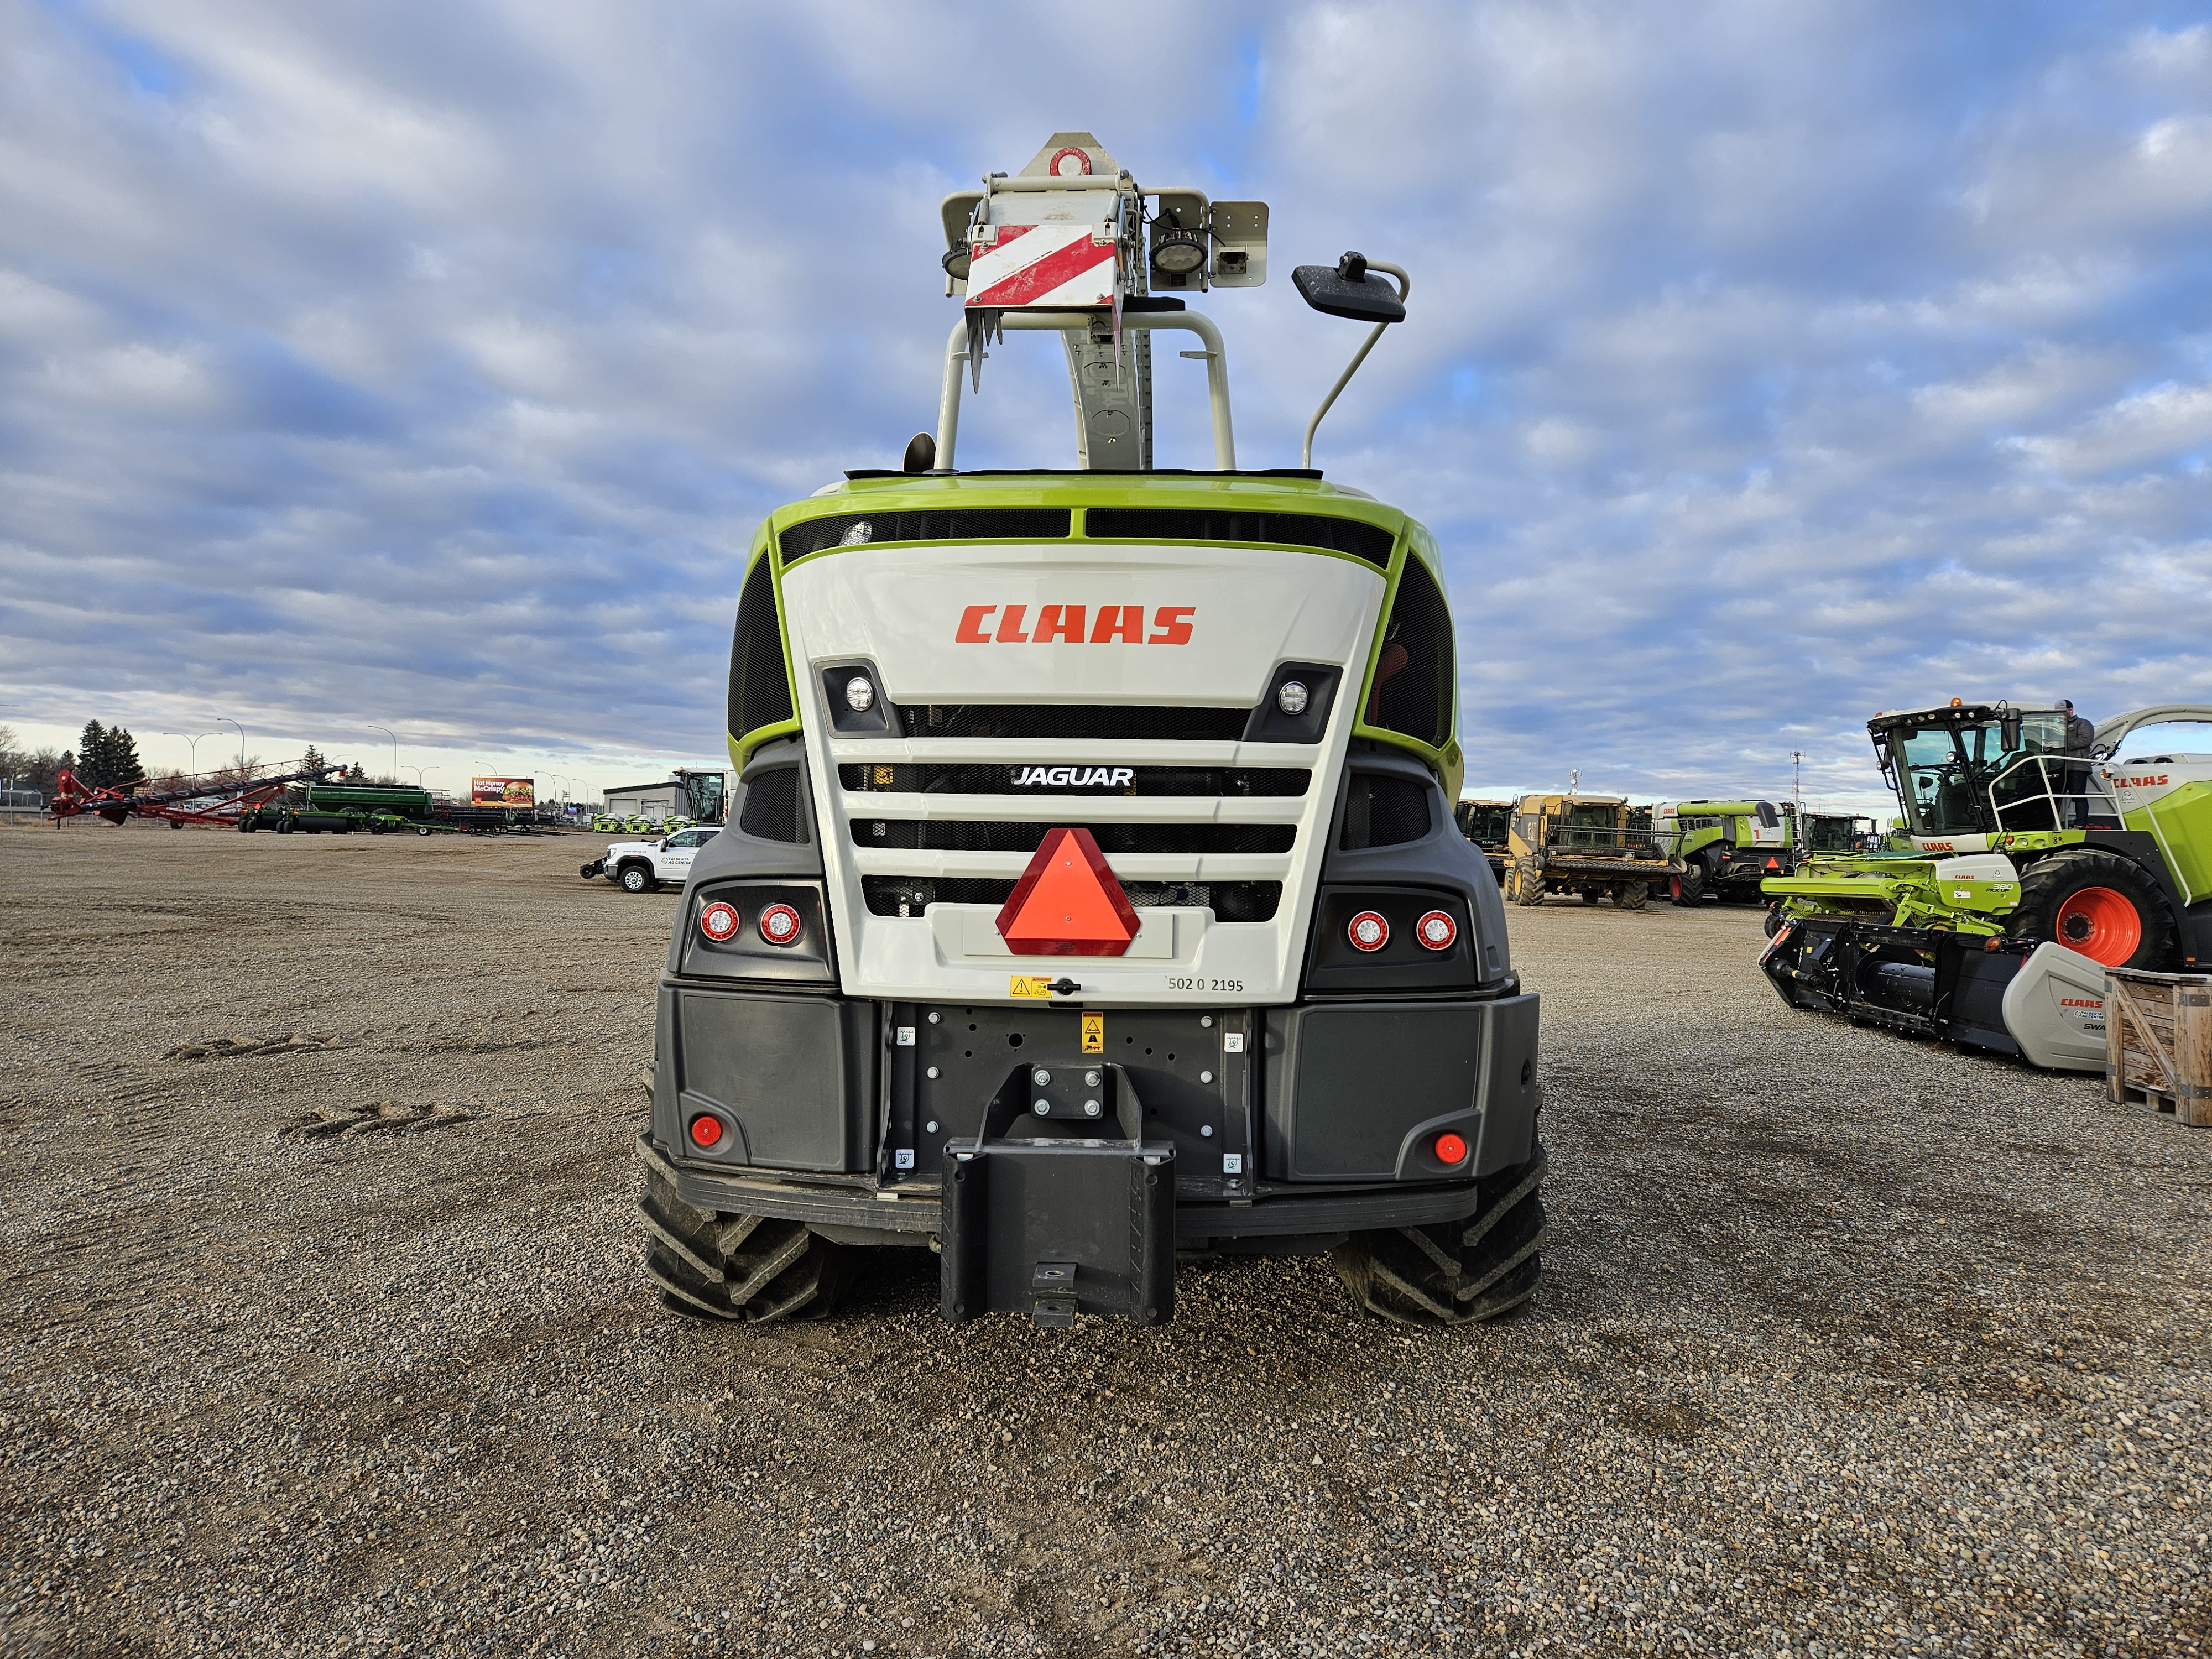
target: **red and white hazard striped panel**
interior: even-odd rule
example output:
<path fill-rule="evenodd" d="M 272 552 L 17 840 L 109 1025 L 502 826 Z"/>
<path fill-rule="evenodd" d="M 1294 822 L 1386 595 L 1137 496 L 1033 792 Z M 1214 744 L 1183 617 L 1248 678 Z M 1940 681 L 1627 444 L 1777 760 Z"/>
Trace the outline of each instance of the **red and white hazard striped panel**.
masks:
<path fill-rule="evenodd" d="M 1089 225 L 1000 226 L 996 243 L 974 254 L 965 304 L 969 308 L 1042 308 L 1092 307 L 1111 304 L 1115 276 L 1114 246 L 1094 246 Z"/>

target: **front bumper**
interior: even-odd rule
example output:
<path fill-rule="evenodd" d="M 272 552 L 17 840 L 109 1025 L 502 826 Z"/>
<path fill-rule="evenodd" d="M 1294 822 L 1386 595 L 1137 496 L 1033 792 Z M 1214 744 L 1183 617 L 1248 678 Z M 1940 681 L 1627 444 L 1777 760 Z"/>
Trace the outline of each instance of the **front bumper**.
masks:
<path fill-rule="evenodd" d="M 647 1131 L 636 1137 L 638 1159 L 668 1179 L 684 1202 L 702 1211 L 795 1219 L 833 1239 L 853 1243 L 930 1245 L 944 1232 L 939 1184 L 885 1184 L 866 1178 L 834 1183 L 759 1170 L 728 1173 L 706 1170 L 678 1160 Z M 1175 1234 L 1178 1249 L 1195 1252 L 1237 1244 L 1287 1251 L 1310 1249 L 1355 1232 L 1452 1223 L 1473 1216 L 1478 1206 L 1478 1184 L 1470 1179 L 1430 1187 L 1330 1190 L 1261 1182 L 1251 1199 L 1200 1200 L 1177 1194 Z"/>
<path fill-rule="evenodd" d="M 1535 1079 L 1539 1007 L 1534 995 L 1339 1000 L 1271 1008 L 1093 1009 L 1053 1004 L 973 1006 L 867 1001 L 793 986 L 719 984 L 665 975 L 659 989 L 653 1121 L 639 1148 L 695 1209 L 794 1219 L 845 1243 L 924 1243 L 943 1236 L 942 1183 L 956 1158 L 985 1142 L 1091 1136 L 1101 1146 L 1140 1143 L 1171 1159 L 1175 1237 L 1180 1248 L 1313 1249 L 1313 1241 L 1374 1229 L 1444 1224 L 1474 1213 L 1478 1181 L 1530 1157 L 1541 1095 Z M 1449 1166 L 1435 1152 L 1440 1138 L 1463 1140 L 1467 1152 Z M 715 1126 L 704 1149 L 693 1138 L 705 1119 Z"/>

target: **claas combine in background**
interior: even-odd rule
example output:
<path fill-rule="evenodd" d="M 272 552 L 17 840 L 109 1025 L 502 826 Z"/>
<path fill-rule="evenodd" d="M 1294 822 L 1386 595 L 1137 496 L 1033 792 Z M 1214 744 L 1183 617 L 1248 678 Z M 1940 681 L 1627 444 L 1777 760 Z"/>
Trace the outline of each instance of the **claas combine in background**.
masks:
<path fill-rule="evenodd" d="M 1813 858 L 1797 875 L 1766 880 L 1763 890 L 1776 902 L 1762 966 L 1786 1002 L 2069 1069 L 2102 1070 L 2104 969 L 2192 969 L 2212 960 L 2212 755 L 2159 753 L 2118 759 L 2137 728 L 2174 722 L 2212 722 L 2212 705 L 2170 705 L 2138 710 L 2098 726 L 2090 757 L 2067 754 L 2064 710 L 1954 701 L 1949 706 L 1877 715 L 1868 726 L 1882 771 L 1901 804 L 1905 830 L 1897 852 Z"/>
<path fill-rule="evenodd" d="M 640 1139 L 649 1268 L 672 1310 L 753 1322 L 825 1312 L 874 1246 L 936 1249 L 946 1320 L 1011 1310 L 1060 1326 L 1086 1312 L 1155 1323 L 1171 1316 L 1179 1255 L 1333 1253 L 1361 1305 L 1400 1321 L 1449 1324 L 1495 1317 L 1534 1292 L 1542 1239 L 1536 1001 L 1513 973 L 1496 881 L 1451 818 L 1462 778 L 1453 625 L 1436 540 L 1403 512 L 1312 471 L 1238 466 L 1222 335 L 1188 301 L 1265 279 L 1267 206 L 1140 186 L 1088 133 L 1059 133 L 1018 175 L 994 174 L 942 204 L 946 291 L 963 302 L 946 343 L 937 430 L 910 443 L 902 471 L 862 471 L 768 516 L 739 573 L 727 730 L 738 774 L 727 827 L 692 864 L 659 986 L 651 1125 Z M 994 344 L 1023 330 L 1057 340 L 1072 376 L 1076 467 L 957 471 L 959 414 Z M 1212 441 L 1206 470 L 1155 466 L 1152 342 L 1170 329 L 1194 335 Z M 1405 312 L 1405 273 L 1355 254 L 1291 273 L 1314 309 L 1370 325 L 1357 362 Z"/>
<path fill-rule="evenodd" d="M 1881 838 L 1873 819 L 1848 814 L 1802 811 L 1792 802 L 1702 799 L 1656 803 L 1652 820 L 1666 850 L 1681 860 L 1685 868 L 1670 890 L 1675 902 L 1688 908 L 1710 896 L 1725 902 L 1763 902 L 1762 882 L 1770 878 L 1791 873 L 1809 856 L 1878 849 Z"/>

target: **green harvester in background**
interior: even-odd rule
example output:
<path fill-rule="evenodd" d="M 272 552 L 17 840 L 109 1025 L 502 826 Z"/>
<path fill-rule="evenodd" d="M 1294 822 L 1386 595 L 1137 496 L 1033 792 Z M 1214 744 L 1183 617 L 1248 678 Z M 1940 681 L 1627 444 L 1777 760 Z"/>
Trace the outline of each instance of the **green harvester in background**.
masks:
<path fill-rule="evenodd" d="M 1892 852 L 1812 856 L 1796 875 L 1766 878 L 1762 890 L 1776 902 L 1762 966 L 1786 1002 L 1920 1035 L 1953 1040 L 2063 1069 L 2104 1069 L 2104 969 L 2193 970 L 2212 961 L 2212 754 L 2149 753 L 2119 758 L 2131 732 L 2171 722 L 2212 722 L 2212 706 L 2175 704 L 2136 710 L 2097 727 L 2088 757 L 2067 754 L 2065 710 L 1954 701 L 1949 706 L 1880 714 L 1868 723 L 1878 760 L 1904 811 Z"/>
<path fill-rule="evenodd" d="M 1709 896 L 1725 902 L 1762 902 L 1761 883 L 1768 878 L 1791 873 L 1805 858 L 1819 853 L 1845 854 L 1874 848 L 1880 840 L 1874 820 L 1846 814 L 1801 812 L 1795 804 L 1753 800 L 1698 800 L 1656 803 L 1652 827 L 1663 836 L 1662 845 L 1688 866 L 1671 894 L 1677 904 L 1690 908 Z"/>

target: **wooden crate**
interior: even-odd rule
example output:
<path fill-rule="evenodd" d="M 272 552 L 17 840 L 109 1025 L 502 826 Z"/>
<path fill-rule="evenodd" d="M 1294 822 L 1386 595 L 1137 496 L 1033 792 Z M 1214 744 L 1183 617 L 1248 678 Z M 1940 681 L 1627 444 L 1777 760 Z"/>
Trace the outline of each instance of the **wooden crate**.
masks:
<path fill-rule="evenodd" d="M 2106 1074 L 2109 1099 L 2173 1116 L 2180 1124 L 2212 1127 L 2212 975 L 2179 975 L 2108 968 L 2106 975 Z"/>

